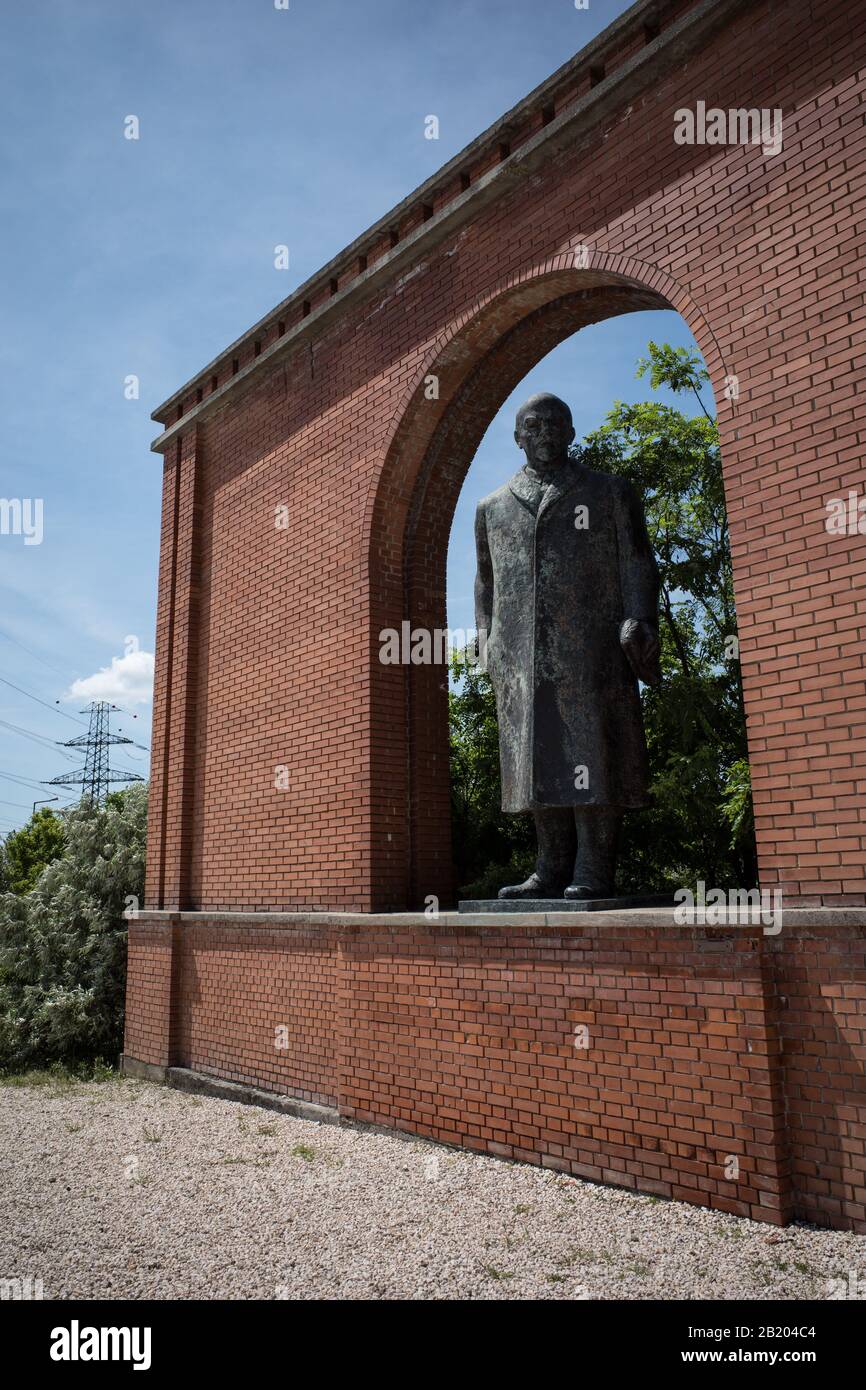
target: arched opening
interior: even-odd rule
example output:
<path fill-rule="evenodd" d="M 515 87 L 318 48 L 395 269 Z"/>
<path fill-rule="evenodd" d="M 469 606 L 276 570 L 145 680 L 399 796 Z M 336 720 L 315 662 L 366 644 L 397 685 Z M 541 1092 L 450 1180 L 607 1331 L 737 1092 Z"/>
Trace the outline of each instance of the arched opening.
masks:
<path fill-rule="evenodd" d="M 444 630 L 447 626 L 446 589 L 448 541 L 456 504 L 468 470 L 490 421 L 529 371 L 557 345 L 588 324 L 637 310 L 678 308 L 697 339 L 721 402 L 724 369 L 710 332 L 697 310 L 672 286 L 636 279 L 627 268 L 576 270 L 565 259 L 492 295 L 435 344 L 395 427 L 370 515 L 372 776 L 374 799 L 371 832 L 374 899 L 382 909 L 421 905 L 433 896 L 443 905 L 452 901 L 454 889 L 451 836 L 448 731 L 448 672 L 441 664 L 382 664 L 378 634 L 407 622 L 411 629 Z"/>

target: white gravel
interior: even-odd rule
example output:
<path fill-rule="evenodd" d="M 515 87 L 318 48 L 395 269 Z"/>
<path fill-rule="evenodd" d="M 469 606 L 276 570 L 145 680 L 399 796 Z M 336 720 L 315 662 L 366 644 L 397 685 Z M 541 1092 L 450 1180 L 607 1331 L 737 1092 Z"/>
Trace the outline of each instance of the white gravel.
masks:
<path fill-rule="evenodd" d="M 0 1087 L 0 1278 L 42 1279 L 45 1298 L 275 1299 L 630 1299 L 827 1298 L 831 1279 L 866 1273 L 866 1237 L 799 1226 L 780 1230 L 749 1221 L 417 1141 L 326 1125 L 126 1079 L 66 1087 Z"/>

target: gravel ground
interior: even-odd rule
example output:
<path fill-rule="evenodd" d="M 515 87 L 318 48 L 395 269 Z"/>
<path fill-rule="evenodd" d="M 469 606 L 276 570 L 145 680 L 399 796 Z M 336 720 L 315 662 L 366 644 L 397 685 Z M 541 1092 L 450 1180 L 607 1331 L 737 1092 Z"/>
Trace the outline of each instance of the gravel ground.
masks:
<path fill-rule="evenodd" d="M 417 1141 L 318 1124 L 227 1101 L 196 1097 L 155 1085 L 126 1079 L 66 1086 L 0 1088 L 0 1278 L 42 1278 L 45 1298 L 277 1299 L 630 1299 L 827 1299 L 829 1279 L 866 1271 L 866 1237 L 799 1226 L 780 1230 L 741 1219 Z"/>

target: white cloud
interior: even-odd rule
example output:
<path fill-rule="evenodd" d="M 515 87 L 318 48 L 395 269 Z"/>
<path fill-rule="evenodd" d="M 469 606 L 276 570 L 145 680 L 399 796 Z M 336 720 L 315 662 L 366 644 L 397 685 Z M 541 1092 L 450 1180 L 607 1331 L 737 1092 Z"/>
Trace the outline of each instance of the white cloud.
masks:
<path fill-rule="evenodd" d="M 80 700 L 84 701 L 103 700 L 122 705 L 148 704 L 152 697 L 154 670 L 154 654 L 141 650 L 134 650 L 120 657 L 113 657 L 110 666 L 102 668 L 91 676 L 74 681 L 64 696 L 65 701 Z"/>

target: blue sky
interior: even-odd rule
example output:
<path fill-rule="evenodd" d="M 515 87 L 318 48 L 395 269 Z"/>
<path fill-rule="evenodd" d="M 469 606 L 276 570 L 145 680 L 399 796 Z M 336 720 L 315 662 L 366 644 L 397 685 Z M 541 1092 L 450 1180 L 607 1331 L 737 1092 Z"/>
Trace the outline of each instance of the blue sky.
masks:
<path fill-rule="evenodd" d="M 153 407 L 626 9 L 618 0 L 592 0 L 584 12 L 568 0 L 436 0 L 291 0 L 288 12 L 257 0 L 6 0 L 0 32 L 0 249 L 2 253 L 2 498 L 43 499 L 42 543 L 26 545 L 22 535 L 0 535 L 0 680 L 0 708 L 0 835 L 27 819 L 40 782 L 81 763 L 52 744 L 81 732 L 81 706 L 102 695 L 124 704 L 112 727 L 148 746 L 150 715 L 147 687 L 154 632 L 161 475 L 159 458 L 149 452 Z M 471 624 L 472 520 L 476 500 L 520 466 L 511 433 L 515 405 L 533 389 L 552 389 L 570 401 L 579 435 L 597 425 L 615 398 L 639 399 L 648 392 L 633 370 L 649 336 L 691 345 L 686 325 L 671 312 L 614 319 L 575 336 L 538 365 L 492 423 L 461 494 L 449 555 L 449 624 Z M 119 749 L 115 763 L 146 774 L 145 751 Z M 274 270 L 273 247 L 290 246 L 290 270 Z M 423 138 L 427 114 L 439 116 L 440 140 Z M 124 380 L 134 373 L 140 380 L 139 400 L 125 399 Z M 140 118 L 140 140 L 123 138 L 126 116 Z"/>

